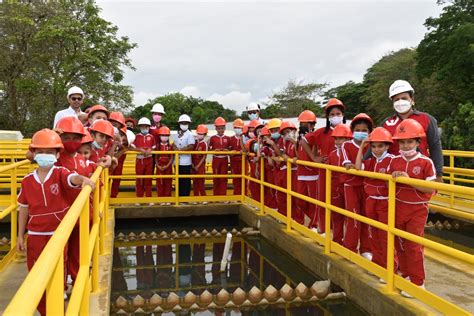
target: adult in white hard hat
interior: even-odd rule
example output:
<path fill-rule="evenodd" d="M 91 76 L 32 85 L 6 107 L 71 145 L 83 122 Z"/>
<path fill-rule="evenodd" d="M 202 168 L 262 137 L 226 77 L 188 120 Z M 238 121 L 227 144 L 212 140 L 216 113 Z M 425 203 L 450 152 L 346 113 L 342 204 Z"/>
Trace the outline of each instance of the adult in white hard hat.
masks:
<path fill-rule="evenodd" d="M 265 125 L 267 122 L 261 118 L 260 119 L 261 108 L 260 110 L 260 105 L 256 103 L 252 103 L 247 106 L 247 113 L 250 121 L 254 120 L 258 120 L 260 123 Z"/>
<path fill-rule="evenodd" d="M 419 111 L 414 108 L 415 102 L 415 90 L 408 81 L 402 80 L 395 80 L 389 88 L 389 97 L 393 103 L 395 114 L 383 121 L 382 126 L 394 136 L 397 126 L 405 119 L 410 118 L 419 122 L 423 127 L 426 134 L 426 138 L 422 138 L 420 144 L 419 149 L 422 154 L 429 157 L 433 160 L 436 169 L 437 177 L 437 181 L 442 182 L 442 176 L 443 160 L 442 149 L 437 121 L 434 117 L 426 113 Z M 398 156 L 399 152 L 398 143 L 396 142 L 390 146 L 389 152 Z"/>
<path fill-rule="evenodd" d="M 53 129 L 59 120 L 65 117 L 73 117 L 71 116 L 79 117 L 80 114 L 86 114 L 81 111 L 81 107 L 83 103 L 85 95 L 82 89 L 76 86 L 74 86 L 69 89 L 67 94 L 67 98 L 69 105 L 69 107 L 63 110 L 58 111 L 55 115 L 53 126 Z"/>
<path fill-rule="evenodd" d="M 159 103 L 155 103 L 157 104 L 154 104 L 151 110 L 152 121 L 152 125 L 150 128 L 150 132 L 155 138 L 157 142 L 159 141 L 158 128 L 165 126 L 162 122 L 164 115 L 166 114 L 163 105 Z"/>
<path fill-rule="evenodd" d="M 189 151 L 194 149 L 195 139 L 189 128 L 191 121 L 190 116 L 186 114 L 182 114 L 178 120 L 178 134 L 174 138 L 174 146 L 175 150 L 185 151 Z M 191 155 L 183 154 L 179 154 L 179 174 L 191 174 L 191 170 L 192 162 Z M 179 196 L 189 196 L 191 188 L 191 178 L 179 178 Z"/>

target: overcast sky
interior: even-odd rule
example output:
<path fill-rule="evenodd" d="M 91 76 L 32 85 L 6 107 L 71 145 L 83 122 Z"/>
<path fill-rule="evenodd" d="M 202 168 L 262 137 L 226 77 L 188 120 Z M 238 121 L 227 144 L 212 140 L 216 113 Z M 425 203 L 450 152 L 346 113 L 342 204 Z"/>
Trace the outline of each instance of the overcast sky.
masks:
<path fill-rule="evenodd" d="M 224 2 L 98 1 L 103 17 L 119 27 L 119 34 L 127 36 L 139 46 L 130 55 L 137 71 L 126 70 L 124 83 L 133 86 L 135 105 L 143 105 L 148 99 L 174 91 L 179 91 L 185 94 L 221 102 L 225 106 L 240 112 L 251 102 L 261 101 L 286 84 L 289 79 L 323 82 L 336 86 L 351 80 L 360 82 L 366 69 L 389 51 L 416 46 L 426 33 L 423 23 L 428 16 L 438 16 L 441 11 L 435 0 L 417 1 L 346 1 L 281 2 Z"/>

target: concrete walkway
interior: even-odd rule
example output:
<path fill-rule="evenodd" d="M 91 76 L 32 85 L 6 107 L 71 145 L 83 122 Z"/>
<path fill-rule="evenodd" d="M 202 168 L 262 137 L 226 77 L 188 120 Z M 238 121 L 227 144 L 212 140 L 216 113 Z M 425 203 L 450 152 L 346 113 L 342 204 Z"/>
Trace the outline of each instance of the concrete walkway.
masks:
<path fill-rule="evenodd" d="M 0 272 L 0 315 L 2 314 L 25 278 L 28 272 L 27 268 L 26 261 L 22 260 L 16 260 L 14 259 L 4 270 Z"/>

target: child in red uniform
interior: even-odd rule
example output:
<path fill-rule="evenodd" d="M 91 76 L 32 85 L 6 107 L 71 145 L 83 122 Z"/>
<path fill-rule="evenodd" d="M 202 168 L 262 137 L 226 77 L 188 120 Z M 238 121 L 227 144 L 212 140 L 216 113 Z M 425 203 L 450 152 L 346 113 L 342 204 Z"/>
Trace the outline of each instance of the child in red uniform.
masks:
<path fill-rule="evenodd" d="M 240 119 L 236 119 L 233 123 L 233 127 L 235 134 L 234 136 L 230 137 L 230 150 L 235 151 L 242 152 L 242 134 L 244 126 L 244 122 Z M 236 155 L 230 155 L 230 161 L 231 171 L 233 175 L 238 175 L 242 174 L 242 156 L 238 154 Z M 232 178 L 233 188 L 233 195 L 241 195 L 242 191 L 242 178 Z"/>
<path fill-rule="evenodd" d="M 346 108 L 344 104 L 339 100 L 335 98 L 331 98 L 325 106 L 326 126 L 318 129 L 315 131 L 306 135 L 305 137 L 310 146 L 316 146 L 318 149 L 318 155 L 324 157 L 328 157 L 329 153 L 334 150 L 334 139 L 331 135 L 334 127 L 341 123 L 345 124 L 344 112 Z M 324 202 L 326 193 L 325 174 L 326 174 L 325 169 L 319 169 L 318 188 L 318 199 Z M 321 234 L 325 232 L 325 208 L 317 206 L 318 230 Z"/>
<path fill-rule="evenodd" d="M 431 181 L 435 181 L 436 177 L 436 172 L 432 160 L 417 151 L 422 138 L 426 136 L 422 125 L 413 119 L 405 119 L 397 127 L 393 139 L 397 140 L 400 150 L 400 155 L 393 158 L 388 168 L 387 173 L 392 174 L 393 178 L 400 177 L 407 177 Z M 420 236 L 424 236 L 424 228 L 428 213 L 428 203 L 434 193 L 433 189 L 407 185 L 403 184 L 397 184 L 395 223 L 396 228 L 403 230 L 415 235 Z M 425 279 L 423 247 L 418 244 L 402 238 L 395 238 L 395 245 L 399 262 L 399 268 L 404 278 L 409 278 L 411 282 L 423 288 Z M 407 297 L 412 297 L 403 290 L 401 294 Z"/>
<path fill-rule="evenodd" d="M 114 128 L 110 122 L 103 120 L 98 120 L 90 127 L 89 131 L 93 139 L 90 160 L 98 163 L 101 158 L 108 156 L 107 151 L 106 144 L 110 142 L 114 139 Z M 110 160 L 112 158 L 106 158 Z"/>
<path fill-rule="evenodd" d="M 352 139 L 352 132 L 349 126 L 342 124 L 338 124 L 332 131 L 331 135 L 334 139 L 335 149 L 329 153 L 328 160 L 328 164 L 336 166 L 342 167 L 343 157 L 341 150 L 341 147 L 343 143 Z M 332 172 L 331 181 L 331 204 L 340 208 L 345 208 L 344 181 L 341 181 L 342 174 L 337 172 Z M 331 224 L 333 231 L 333 241 L 341 244 L 343 243 L 344 227 L 344 216 L 336 212 L 331 212 Z"/>
<path fill-rule="evenodd" d="M 252 120 L 248 126 L 248 139 L 246 140 L 245 147 L 247 152 L 257 154 L 259 150 L 259 145 L 257 139 L 259 133 L 263 126 L 258 120 Z M 256 155 L 253 156 L 249 155 L 247 156 L 249 167 L 249 174 L 251 178 L 260 179 L 260 172 L 258 160 Z M 250 196 L 256 201 L 260 201 L 260 185 L 253 181 L 248 181 L 248 188 L 250 192 Z"/>
<path fill-rule="evenodd" d="M 259 134 L 259 150 L 257 156 L 260 162 L 263 162 L 264 166 L 264 181 L 271 184 L 275 184 L 276 162 L 273 160 L 276 156 L 275 151 L 273 147 L 275 143 L 270 139 L 271 134 L 266 126 L 262 128 Z M 264 205 L 271 208 L 275 208 L 277 207 L 275 194 L 275 190 L 265 185 L 264 190 Z M 260 159 L 261 156 L 264 159 Z"/>
<path fill-rule="evenodd" d="M 33 135 L 30 147 L 34 154 L 34 158 L 39 167 L 31 173 L 23 178 L 20 192 L 18 196 L 19 214 L 18 220 L 19 224 L 17 244 L 17 249 L 20 253 L 25 251 L 25 245 L 24 236 L 26 227 L 28 230 L 27 259 L 28 270 L 31 270 L 44 248 L 70 207 L 70 202 L 64 196 L 79 190 L 82 186 L 89 185 L 94 188 L 94 183 L 87 178 L 70 171 L 65 168 L 54 166 L 59 156 L 59 151 L 63 146 L 60 138 L 53 130 L 43 129 Z M 45 316 L 45 295 L 38 304 L 38 311 Z M 64 255 L 65 262 L 68 255 Z"/>
<path fill-rule="evenodd" d="M 97 164 L 94 162 L 90 160 L 92 150 L 92 146 L 93 140 L 88 131 L 86 129 L 85 133 L 87 134 L 83 137 L 81 144 L 81 146 L 78 150 L 78 153 L 82 155 L 84 158 L 86 162 L 86 173 L 88 177 L 90 177 L 96 169 Z"/>
<path fill-rule="evenodd" d="M 283 139 L 279 131 L 282 123 L 280 119 L 273 118 L 268 122 L 267 127 L 270 133 L 270 137 L 267 137 L 265 144 L 272 149 L 274 157 L 280 157 L 283 150 Z M 270 179 L 272 184 L 277 185 L 282 184 L 282 179 L 286 174 L 286 170 L 280 170 L 280 166 L 284 163 L 272 158 L 273 168 L 273 175 Z M 278 203 L 278 201 L 286 200 L 286 193 L 273 189 L 270 190 L 273 192 L 274 198 L 271 203 L 282 215 L 286 215 L 286 205 L 280 209 L 280 206 L 284 203 Z M 286 187 L 286 185 L 282 187 Z"/>
<path fill-rule="evenodd" d="M 172 175 L 172 168 L 174 157 L 172 154 L 156 154 L 155 158 L 156 170 L 156 175 Z M 159 143 L 157 143 L 156 150 L 159 151 L 172 151 L 173 149 L 171 144 L 169 140 L 170 134 L 170 128 L 163 126 L 158 129 L 157 134 L 159 139 Z M 156 182 L 157 190 L 157 197 L 170 197 L 172 192 L 172 178 L 158 178 Z M 166 205 L 170 205 L 169 201 Z"/>
<path fill-rule="evenodd" d="M 144 117 L 139 120 L 138 125 L 140 129 L 140 133 L 137 134 L 134 142 L 131 147 L 140 152 L 136 157 L 136 168 L 135 166 L 136 175 L 153 175 L 153 159 L 151 153 L 156 147 L 155 142 L 155 138 L 148 132 L 151 125 L 150 119 Z M 152 178 L 136 178 L 136 196 L 141 197 L 145 196 L 150 198 L 152 195 Z M 153 203 L 149 204 L 153 206 Z"/>
<path fill-rule="evenodd" d="M 214 123 L 217 133 L 218 134 L 211 137 L 209 143 L 209 150 L 214 151 L 225 151 L 229 150 L 230 146 L 230 140 L 228 136 L 224 135 L 226 121 L 222 117 L 218 117 Z M 213 155 L 212 164 L 213 174 L 218 175 L 223 175 L 228 173 L 228 155 Z M 226 195 L 227 191 L 227 178 L 213 178 L 213 191 L 214 195 Z"/>
<path fill-rule="evenodd" d="M 208 132 L 208 129 L 205 125 L 201 124 L 197 126 L 197 136 L 194 151 L 208 151 L 208 145 L 205 138 Z M 192 169 L 194 174 L 205 175 L 206 161 L 207 154 L 193 154 L 192 157 Z M 205 178 L 194 178 L 193 181 L 193 186 L 194 196 L 206 196 L 205 185 Z"/>
<path fill-rule="evenodd" d="M 375 172 L 386 173 L 389 165 L 394 156 L 388 153 L 388 149 L 393 142 L 391 133 L 382 127 L 378 127 L 372 131 L 368 138 L 363 140 L 360 146 L 356 160 L 356 169 Z M 364 178 L 364 189 L 367 197 L 365 207 L 366 215 L 370 218 L 386 224 L 388 223 L 388 189 L 386 181 L 368 178 Z M 387 265 L 387 236 L 386 232 L 373 227 L 368 227 L 373 240 L 372 247 L 373 256 L 371 261 L 385 268 Z M 372 154 L 369 159 L 363 160 L 364 147 L 369 142 Z"/>
<path fill-rule="evenodd" d="M 297 148 L 297 155 L 299 160 L 318 162 L 325 162 L 327 158 L 319 157 L 317 147 L 309 144 L 305 136 L 313 130 L 317 119 L 315 114 L 312 111 L 306 110 L 299 114 L 298 119 L 300 123 L 299 133 L 300 135 Z M 318 186 L 317 182 L 318 180 L 318 171 L 316 168 L 298 165 L 297 169 L 298 179 L 297 192 L 301 194 L 305 195 L 314 199 L 318 198 L 317 192 Z M 298 199 L 299 205 L 302 211 L 309 217 L 310 221 L 308 227 L 314 231 L 317 231 L 317 220 L 316 205 L 300 199 Z"/>
<path fill-rule="evenodd" d="M 372 131 L 373 123 L 372 119 L 364 113 L 360 113 L 354 117 L 350 125 L 352 130 L 354 139 L 351 141 L 343 143 L 341 149 L 344 160 L 342 165 L 349 169 L 355 167 L 356 158 L 363 139 L 368 138 L 368 134 Z M 344 242 L 344 246 L 350 250 L 357 253 L 359 251 L 362 256 L 370 261 L 372 258 L 372 253 L 370 245 L 370 238 L 368 226 L 351 218 L 346 218 Z M 344 183 L 345 206 L 347 210 L 365 216 L 365 194 L 363 186 L 364 177 L 345 174 L 340 178 Z"/>
<path fill-rule="evenodd" d="M 127 129 L 124 125 L 120 129 L 120 134 L 122 142 L 116 149 L 114 156 L 117 160 L 117 165 L 113 168 L 111 168 L 110 173 L 112 175 L 122 175 L 124 163 L 126 158 L 126 153 L 131 143 L 133 143 L 135 139 L 135 134 Z M 111 193 L 110 197 L 114 198 L 118 195 L 120 187 L 121 179 L 113 179 L 111 187 Z M 110 113 L 112 119 L 112 114 L 117 112 Z"/>

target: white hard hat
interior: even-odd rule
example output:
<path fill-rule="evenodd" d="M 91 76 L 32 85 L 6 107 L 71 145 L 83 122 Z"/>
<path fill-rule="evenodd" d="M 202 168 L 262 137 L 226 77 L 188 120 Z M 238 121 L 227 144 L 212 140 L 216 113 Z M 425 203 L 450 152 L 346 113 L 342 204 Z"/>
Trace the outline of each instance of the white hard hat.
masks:
<path fill-rule="evenodd" d="M 389 98 L 391 98 L 396 95 L 405 92 L 411 92 L 414 94 L 415 91 L 408 81 L 402 80 L 397 80 L 393 82 L 389 89 Z"/>
<path fill-rule="evenodd" d="M 179 117 L 178 122 L 191 122 L 191 120 L 190 116 L 186 114 L 183 114 Z"/>
<path fill-rule="evenodd" d="M 135 140 L 135 135 L 132 131 L 127 129 L 126 134 L 128 144 L 131 145 Z"/>
<path fill-rule="evenodd" d="M 151 126 L 151 123 L 149 119 L 145 117 L 141 117 L 143 118 L 140 118 L 137 125 L 146 125 Z"/>
<path fill-rule="evenodd" d="M 247 106 L 247 111 L 260 111 L 260 106 L 256 103 L 252 103 Z"/>
<path fill-rule="evenodd" d="M 83 99 L 84 97 L 84 93 L 82 89 L 76 86 L 71 87 L 68 91 L 67 97 L 68 99 L 71 95 L 75 94 L 79 94 L 82 95 Z"/>
<path fill-rule="evenodd" d="M 155 104 L 154 104 L 151 110 L 152 113 L 158 113 L 165 114 L 164 108 L 162 104 L 158 103 L 157 103 Z"/>

